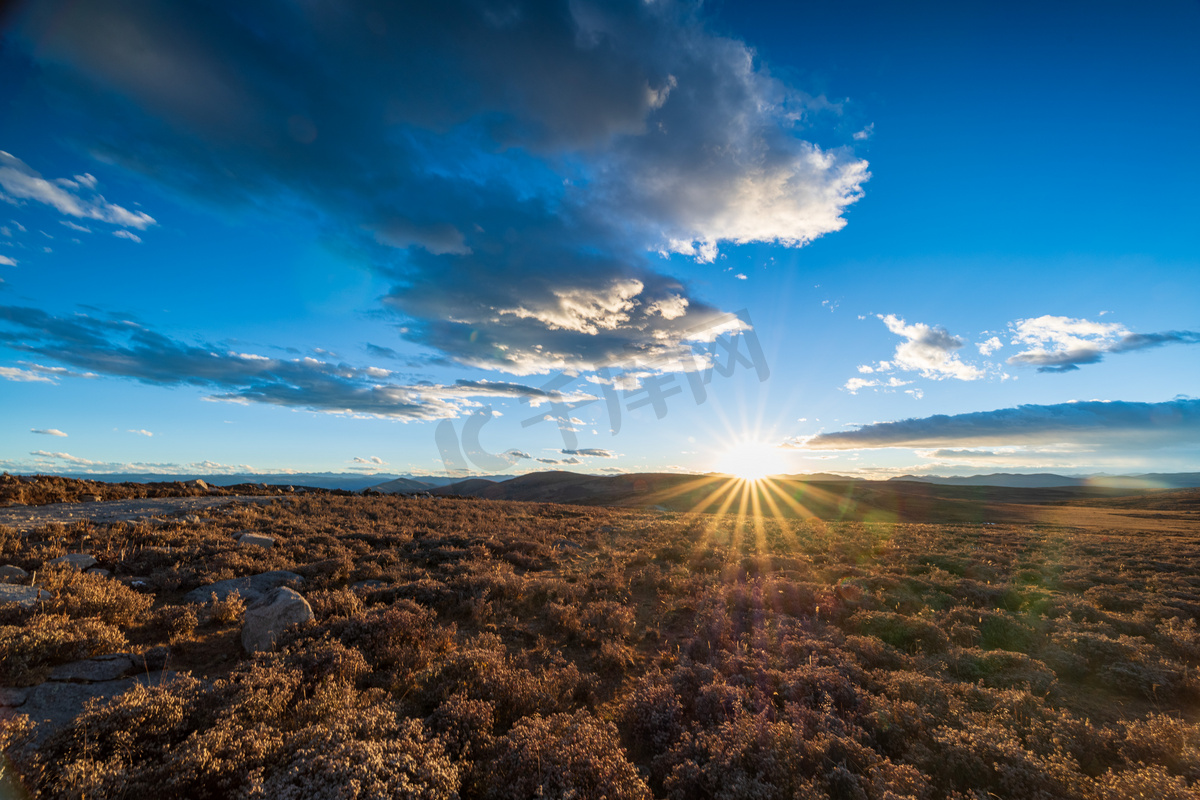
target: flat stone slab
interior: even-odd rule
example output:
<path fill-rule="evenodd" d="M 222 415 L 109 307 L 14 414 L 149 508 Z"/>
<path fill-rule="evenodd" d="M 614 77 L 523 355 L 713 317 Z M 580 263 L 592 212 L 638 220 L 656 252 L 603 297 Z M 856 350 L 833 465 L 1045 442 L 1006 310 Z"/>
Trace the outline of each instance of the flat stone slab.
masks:
<path fill-rule="evenodd" d="M 70 663 L 57 667 L 50 672 L 49 681 L 87 682 L 91 683 L 115 680 L 124 677 L 136 669 L 134 659 L 128 654 L 113 654 Z"/>
<path fill-rule="evenodd" d="M 0 583 L 23 583 L 29 577 L 29 573 L 25 570 L 15 566 L 8 565 L 0 566 Z"/>
<path fill-rule="evenodd" d="M 282 570 L 275 570 L 241 578 L 224 580 L 192 590 L 184 596 L 185 602 L 203 604 L 210 601 L 212 595 L 216 594 L 218 600 L 225 600 L 235 591 L 250 604 L 277 587 L 293 582 L 303 583 L 303 577 L 295 573 Z"/>
<path fill-rule="evenodd" d="M 48 561 L 48 565 L 64 565 L 69 566 L 77 570 L 82 571 L 96 565 L 98 561 L 88 553 L 70 553 Z"/>
<path fill-rule="evenodd" d="M 0 707 L 7 708 L 16 708 L 22 706 L 26 701 L 29 691 L 28 689 L 12 688 L 0 688 Z"/>
<path fill-rule="evenodd" d="M 17 708 L 17 713 L 27 714 L 37 726 L 34 735 L 35 746 L 39 746 L 50 734 L 73 721 L 82 711 L 85 704 L 96 697 L 105 700 L 119 696 L 137 685 L 156 685 L 170 681 L 176 675 L 172 670 L 159 673 L 144 674 L 128 678 L 94 683 L 77 683 L 48 681 L 37 686 L 19 690 L 25 693 L 25 699 Z M 0 689 L 0 693 L 15 691 L 10 689 Z"/>
<path fill-rule="evenodd" d="M 387 588 L 390 585 L 385 581 L 374 579 L 360 581 L 350 585 L 349 589 L 356 591 L 370 591 Z"/>
<path fill-rule="evenodd" d="M 275 540 L 272 536 L 248 533 L 238 537 L 239 544 L 245 546 L 249 545 L 262 547 L 266 549 L 270 549 L 274 546 Z"/>
<path fill-rule="evenodd" d="M 31 608 L 40 600 L 46 600 L 53 599 L 53 594 L 37 586 L 27 586 L 8 584 L 0 584 L 0 605 L 14 603 L 24 608 Z"/>
<path fill-rule="evenodd" d="M 270 503 L 278 498 L 271 496 L 230 496 L 209 497 L 155 498 L 105 501 L 84 504 L 78 503 L 65 503 L 31 506 L 27 505 L 0 507 L 0 524 L 24 532 L 53 523 L 67 523 L 85 519 L 106 523 L 137 520 L 158 516 L 212 509 L 230 505 L 235 502 L 250 503 Z"/>

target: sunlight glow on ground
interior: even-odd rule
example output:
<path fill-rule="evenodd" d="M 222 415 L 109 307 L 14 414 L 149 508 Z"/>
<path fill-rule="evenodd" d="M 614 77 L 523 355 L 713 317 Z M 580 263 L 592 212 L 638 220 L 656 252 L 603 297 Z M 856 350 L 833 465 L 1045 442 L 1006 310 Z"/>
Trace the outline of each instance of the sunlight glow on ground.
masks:
<path fill-rule="evenodd" d="M 783 452 L 777 447 L 761 441 L 745 441 L 736 444 L 719 457 L 716 466 L 716 471 L 734 476 L 749 481 L 758 481 L 770 475 L 783 473 L 788 469 Z"/>

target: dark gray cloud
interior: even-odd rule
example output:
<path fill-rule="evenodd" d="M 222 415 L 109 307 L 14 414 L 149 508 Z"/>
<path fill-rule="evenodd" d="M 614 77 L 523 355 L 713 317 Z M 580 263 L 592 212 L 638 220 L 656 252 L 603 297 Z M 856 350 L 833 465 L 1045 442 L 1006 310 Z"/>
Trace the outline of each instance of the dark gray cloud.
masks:
<path fill-rule="evenodd" d="M 564 449 L 560 451 L 565 455 L 606 458 L 617 458 L 616 454 L 609 450 L 596 448 L 584 448 L 582 449 Z"/>
<path fill-rule="evenodd" d="M 44 79 L 75 112 L 69 127 L 86 150 L 229 213 L 284 209 L 395 280 L 386 307 L 410 321 L 405 336 L 462 362 L 522 374 L 601 362 L 629 349 L 669 350 L 718 311 L 654 268 L 652 251 L 687 253 L 711 261 L 720 242 L 768 241 L 798 246 L 844 226 L 844 209 L 861 195 L 867 166 L 838 141 L 823 148 L 804 138 L 815 115 L 839 113 L 837 107 L 776 80 L 743 42 L 709 32 L 696 4 L 669 1 L 608 3 L 450 0 L 433 4 L 387 2 L 276 4 L 138 0 L 45 0 L 18 15 L 8 41 L 34 58 Z"/>
<path fill-rule="evenodd" d="M 1049 405 L 1023 405 L 1018 407 L 954 415 L 941 415 L 865 425 L 855 430 L 819 434 L 801 443 L 805 449 L 842 450 L 894 447 L 984 446 L 1057 444 L 1104 445 L 1115 448 L 1130 447 L 1148 448 L 1200 443 L 1200 399 L 1177 399 L 1169 402 L 1155 403 L 1090 401 Z"/>
<path fill-rule="evenodd" d="M 455 417 L 479 406 L 478 398 L 527 398 L 535 405 L 550 398 L 545 390 L 514 383 L 460 380 L 449 386 L 425 382 L 407 384 L 394 382 L 394 373 L 384 369 L 329 362 L 311 357 L 280 359 L 240 352 L 212 343 L 188 344 L 174 340 L 130 320 L 101 318 L 79 314 L 67 318 L 52 316 L 38 309 L 0 305 L 0 345 L 64 363 L 86 371 L 89 377 L 97 374 L 134 379 L 149 384 L 167 386 L 190 385 L 212 391 L 215 400 L 262 403 L 323 411 L 356 413 L 404 419 L 431 419 Z M 21 381 L 23 376 L 0 373 L 0 377 Z M 73 374 L 61 367 L 57 372 Z"/>
<path fill-rule="evenodd" d="M 401 359 L 401 355 L 391 348 L 376 345 L 368 342 L 365 346 L 366 352 L 370 355 L 378 358 Z"/>

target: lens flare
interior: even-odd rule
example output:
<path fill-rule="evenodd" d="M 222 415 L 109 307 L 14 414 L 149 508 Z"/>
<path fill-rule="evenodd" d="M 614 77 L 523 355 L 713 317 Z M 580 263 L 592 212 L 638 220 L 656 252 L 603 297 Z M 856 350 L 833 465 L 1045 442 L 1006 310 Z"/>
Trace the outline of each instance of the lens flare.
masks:
<path fill-rule="evenodd" d="M 777 446 L 761 441 L 744 441 L 733 446 L 719 457 L 716 466 L 718 472 L 731 475 L 746 481 L 758 481 L 768 476 L 786 472 L 787 466 L 784 452 Z"/>

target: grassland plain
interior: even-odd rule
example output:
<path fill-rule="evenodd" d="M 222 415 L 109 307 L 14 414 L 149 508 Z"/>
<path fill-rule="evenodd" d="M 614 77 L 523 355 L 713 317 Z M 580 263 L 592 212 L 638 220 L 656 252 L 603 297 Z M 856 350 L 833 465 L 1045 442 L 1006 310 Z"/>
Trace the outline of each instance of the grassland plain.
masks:
<path fill-rule="evenodd" d="M 5 722 L 0 742 L 30 790 L 37 797 L 340 798 L 808 798 L 1192 798 L 1200 787 L 1200 572 L 1200 532 L 1193 523 L 1131 508 L 1055 508 L 1049 521 L 993 524 L 831 521 L 738 513 L 696 514 L 438 497 L 369 497 L 311 494 L 205 512 L 186 521 L 51 525 L 23 535 L 0 529 L 0 562 L 32 571 L 54 599 L 0 612 L 0 686 L 35 686 L 57 665 L 84 657 L 168 647 L 175 679 L 90 705 L 76 720 L 45 738 L 20 714 Z M 295 571 L 316 619 L 290 632 L 275 651 L 247 657 L 238 644 L 244 606 L 237 597 L 201 605 L 185 603 L 185 593 L 215 581 L 273 570 Z M 45 567 L 57 555 L 90 552 L 112 577 Z M 272 548 L 239 545 L 233 535 L 247 531 L 275 537 Z"/>

